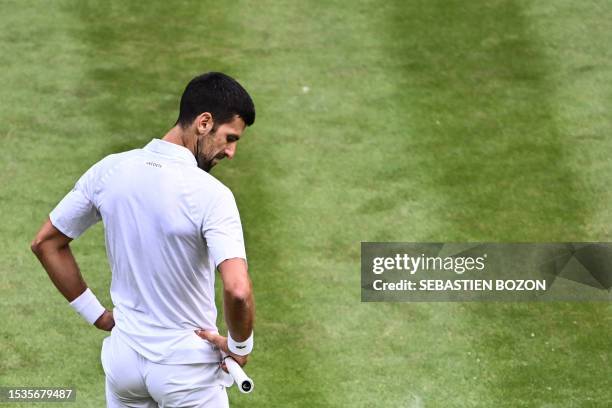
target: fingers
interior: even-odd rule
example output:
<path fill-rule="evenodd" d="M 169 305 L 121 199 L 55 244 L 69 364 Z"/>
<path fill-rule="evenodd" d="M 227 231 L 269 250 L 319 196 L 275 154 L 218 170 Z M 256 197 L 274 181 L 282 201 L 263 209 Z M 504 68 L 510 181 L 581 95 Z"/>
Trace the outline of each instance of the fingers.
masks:
<path fill-rule="evenodd" d="M 222 363 L 224 365 L 225 365 L 225 361 L 227 358 L 231 358 L 235 361 L 242 367 L 243 367 L 247 364 L 248 358 L 248 356 L 239 356 L 230 353 L 227 357 L 225 357 Z"/>
<path fill-rule="evenodd" d="M 200 337 L 205 340 L 210 341 L 212 342 L 211 335 L 212 333 L 209 332 L 204 330 L 199 329 L 194 332 Z"/>
<path fill-rule="evenodd" d="M 106 310 L 96 321 L 94 324 L 96 328 L 106 331 L 111 331 L 115 324 L 115 323 L 112 311 L 110 311 Z"/>
<path fill-rule="evenodd" d="M 215 333 L 199 329 L 194 332 L 199 336 L 199 337 L 212 343 L 216 346 L 219 347 L 222 342 L 224 338 L 221 336 Z"/>
<path fill-rule="evenodd" d="M 233 357 L 240 366 L 243 367 L 247 364 L 248 358 L 248 356 L 235 356 Z"/>
<path fill-rule="evenodd" d="M 218 334 L 203 330 L 199 329 L 194 331 L 199 337 L 212 343 L 216 347 L 226 353 L 230 353 L 227 346 L 227 341 L 226 337 L 224 337 Z"/>
<path fill-rule="evenodd" d="M 194 331 L 197 335 L 204 340 L 208 341 L 216 347 L 232 358 L 242 367 L 243 367 L 247 364 L 248 356 L 240 356 L 233 353 L 229 351 L 227 343 L 227 338 L 216 333 L 200 329 Z M 227 368 L 225 367 L 225 363 L 222 362 L 221 365 L 222 369 L 227 372 Z"/>

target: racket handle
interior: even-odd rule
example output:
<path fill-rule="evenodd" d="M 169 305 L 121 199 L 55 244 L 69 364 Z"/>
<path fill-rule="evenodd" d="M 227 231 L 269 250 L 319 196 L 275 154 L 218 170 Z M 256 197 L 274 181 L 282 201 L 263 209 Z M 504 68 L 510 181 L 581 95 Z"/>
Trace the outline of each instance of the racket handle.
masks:
<path fill-rule="evenodd" d="M 243 393 L 251 393 L 254 387 L 254 383 L 252 379 L 248 377 L 242 368 L 232 357 L 228 357 L 224 359 L 225 363 L 230 375 L 231 375 L 239 389 Z"/>

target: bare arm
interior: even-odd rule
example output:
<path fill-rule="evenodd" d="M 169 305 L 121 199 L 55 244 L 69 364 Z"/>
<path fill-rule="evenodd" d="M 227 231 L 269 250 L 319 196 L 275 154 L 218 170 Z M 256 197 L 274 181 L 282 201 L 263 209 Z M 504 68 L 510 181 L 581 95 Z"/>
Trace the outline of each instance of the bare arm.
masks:
<path fill-rule="evenodd" d="M 253 331 L 254 315 L 254 301 L 252 291 L 252 285 L 247 270 L 246 262 L 240 258 L 234 258 L 223 261 L 219 266 L 224 288 L 223 303 L 224 301 L 224 314 L 229 333 L 235 341 L 242 342 L 249 338 Z M 242 366 L 246 364 L 248 359 L 248 355 L 242 356 L 235 355 L 229 351 L 226 337 L 210 332 L 202 330 L 196 330 L 196 334 L 202 338 L 211 342 L 222 351 L 231 356 Z M 225 363 L 222 363 L 222 367 L 226 371 Z"/>
<path fill-rule="evenodd" d="M 239 258 L 227 259 L 219 265 L 219 270 L 221 274 L 224 290 L 224 314 L 227 326 L 232 338 L 239 342 L 245 341 L 251 334 L 253 330 L 254 312 L 254 303 L 252 289 L 252 285 L 247 270 L 247 266 L 245 260 Z"/>
<path fill-rule="evenodd" d="M 31 249 L 37 257 L 48 274 L 51 280 L 56 287 L 69 302 L 73 301 L 88 288 L 80 273 L 78 266 L 69 246 L 72 239 L 64 234 L 52 225 L 51 221 L 48 218 L 37 234 L 31 245 Z M 114 325 L 114 320 L 111 312 L 107 310 L 94 324 L 100 329 L 110 331 Z"/>

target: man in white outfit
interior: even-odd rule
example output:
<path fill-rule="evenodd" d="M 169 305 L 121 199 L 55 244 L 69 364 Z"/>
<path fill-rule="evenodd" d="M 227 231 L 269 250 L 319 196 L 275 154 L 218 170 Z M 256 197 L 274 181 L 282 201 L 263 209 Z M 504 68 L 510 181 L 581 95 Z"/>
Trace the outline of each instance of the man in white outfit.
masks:
<path fill-rule="evenodd" d="M 32 243 L 32 248 L 54 284 L 76 311 L 97 328 L 111 332 L 102 345 L 102 363 L 106 377 L 107 407 L 228 407 L 225 386 L 231 385 L 222 363 L 221 350 L 244 365 L 253 346 L 254 305 L 251 282 L 248 274 L 241 222 L 234 198 L 230 190 L 207 172 L 223 158 L 231 159 L 236 154 L 236 145 L 246 127 L 254 123 L 255 111 L 251 98 L 241 85 L 227 75 L 213 72 L 195 77 L 187 86 L 181 99 L 179 117 L 176 124 L 161 140 L 155 138 L 143 148 L 108 156 L 90 168 L 51 213 Z M 111 311 L 104 308 L 84 282 L 68 244 L 101 219 L 104 224 L 107 253 L 112 272 L 111 296 L 114 307 Z M 229 333 L 227 337 L 219 335 L 216 324 L 217 311 L 214 298 L 215 269 L 220 272 L 223 285 L 224 314 Z"/>

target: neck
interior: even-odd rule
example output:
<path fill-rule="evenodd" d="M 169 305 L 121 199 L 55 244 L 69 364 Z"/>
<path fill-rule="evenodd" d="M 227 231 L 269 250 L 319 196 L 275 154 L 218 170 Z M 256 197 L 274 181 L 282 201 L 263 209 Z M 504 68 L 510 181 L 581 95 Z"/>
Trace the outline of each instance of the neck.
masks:
<path fill-rule="evenodd" d="M 187 147 L 195 156 L 195 148 L 196 146 L 195 139 L 189 130 L 191 129 L 183 129 L 180 125 L 176 125 L 167 132 L 162 139 L 162 140 L 182 146 Z"/>

